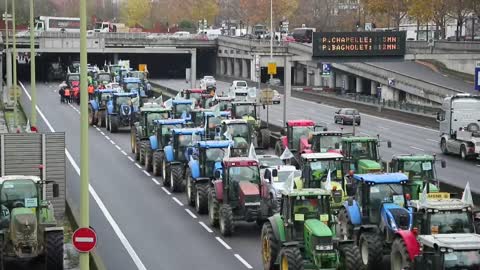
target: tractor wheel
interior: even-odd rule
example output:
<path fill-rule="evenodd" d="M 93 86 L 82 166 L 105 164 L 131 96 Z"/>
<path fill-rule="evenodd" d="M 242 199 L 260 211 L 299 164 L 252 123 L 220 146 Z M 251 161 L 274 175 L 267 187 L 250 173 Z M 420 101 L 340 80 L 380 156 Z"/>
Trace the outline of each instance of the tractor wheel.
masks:
<path fill-rule="evenodd" d="M 340 247 L 340 260 L 343 265 L 342 269 L 347 270 L 363 270 L 362 258 L 360 252 L 359 248 L 355 245 L 353 244 L 349 244 Z"/>
<path fill-rule="evenodd" d="M 89 125 L 91 125 L 92 126 L 97 124 L 97 120 L 95 116 L 95 113 L 92 106 L 89 103 L 88 110 L 88 117 Z"/>
<path fill-rule="evenodd" d="M 279 244 L 274 234 L 272 225 L 269 221 L 263 224 L 261 235 L 262 247 L 262 258 L 264 269 L 274 270 L 278 270 L 278 266 L 275 263 L 279 250 Z"/>
<path fill-rule="evenodd" d="M 170 171 L 170 167 L 165 158 L 164 156 L 161 160 L 162 168 L 161 173 L 163 180 L 163 184 L 166 188 L 167 187 L 170 185 L 170 181 L 169 180 L 171 172 L 168 171 Z"/>
<path fill-rule="evenodd" d="M 391 249 L 391 260 L 390 258 L 391 265 L 390 269 L 392 270 L 396 270 L 409 269 L 411 263 L 407 249 L 404 242 L 402 238 L 398 237 L 393 241 Z"/>
<path fill-rule="evenodd" d="M 304 265 L 303 258 L 301 251 L 296 247 L 287 247 L 282 249 L 280 252 L 281 259 L 280 262 L 280 270 L 302 270 L 304 269 Z"/>
<path fill-rule="evenodd" d="M 208 212 L 209 222 L 211 226 L 216 227 L 218 226 L 219 220 L 219 203 L 216 198 L 215 192 L 214 192 L 213 188 L 209 188 L 208 201 Z"/>
<path fill-rule="evenodd" d="M 262 129 L 261 131 L 260 129 L 261 136 L 262 148 L 267 149 L 270 147 L 270 142 L 271 134 L 270 130 L 266 129 Z"/>
<path fill-rule="evenodd" d="M 460 151 L 460 155 L 463 161 L 464 160 L 468 160 L 469 158 L 468 154 L 467 156 L 467 151 L 465 145 L 461 145 Z"/>
<path fill-rule="evenodd" d="M 146 145 L 144 141 L 143 141 L 138 145 L 140 145 L 139 154 L 139 161 L 140 165 L 145 165 L 145 159 L 146 149 Z"/>
<path fill-rule="evenodd" d="M 140 159 L 140 153 L 141 149 L 140 144 L 141 143 L 139 138 L 137 137 L 139 136 L 136 136 L 135 141 L 135 158 L 138 162 Z"/>
<path fill-rule="evenodd" d="M 145 143 L 146 148 L 145 149 L 145 169 L 147 172 L 151 172 L 153 169 L 153 150 L 152 152 L 150 141 L 147 140 Z"/>
<path fill-rule="evenodd" d="M 105 126 L 107 131 L 110 131 L 110 123 L 109 125 L 110 120 L 110 116 L 108 114 L 105 118 Z"/>
<path fill-rule="evenodd" d="M 194 194 L 196 193 L 195 188 L 191 174 L 190 168 L 187 168 L 186 175 L 186 193 L 187 201 L 190 206 L 195 206 L 195 198 Z"/>
<path fill-rule="evenodd" d="M 46 254 L 45 259 L 46 269 L 53 270 L 63 270 L 64 252 L 64 237 L 63 232 L 53 231 L 55 232 L 48 232 L 46 235 Z"/>
<path fill-rule="evenodd" d="M 119 124 L 119 120 L 118 116 L 114 115 L 113 114 L 110 118 L 109 124 L 110 130 L 111 133 L 115 133 L 118 132 Z"/>
<path fill-rule="evenodd" d="M 156 176 L 161 176 L 162 161 L 163 157 L 163 152 L 157 151 L 155 151 L 152 156 L 153 170 L 153 175 Z"/>
<path fill-rule="evenodd" d="M 171 192 L 182 192 L 184 188 L 183 178 L 184 174 L 182 166 L 177 165 L 175 166 L 169 166 L 171 167 L 170 174 L 170 188 Z"/>
<path fill-rule="evenodd" d="M 231 236 L 234 230 L 234 225 L 233 212 L 231 207 L 227 204 L 223 204 L 220 206 L 219 213 L 219 221 L 220 231 L 223 236 Z"/>
<path fill-rule="evenodd" d="M 201 184 L 197 184 L 196 187 L 195 206 L 195 208 L 198 214 L 206 214 L 208 210 L 208 189 L 209 187 L 207 183 L 203 183 Z"/>
<path fill-rule="evenodd" d="M 383 259 L 383 240 L 381 236 L 377 233 L 373 232 L 365 232 L 360 235 L 359 244 L 363 265 L 369 270 L 372 270 L 381 268 L 381 264 Z"/>
<path fill-rule="evenodd" d="M 277 141 L 275 145 L 275 155 L 280 156 L 282 155 L 283 151 L 284 151 L 282 146 L 281 141 Z"/>
<path fill-rule="evenodd" d="M 337 221 L 338 223 L 336 227 L 336 234 L 340 239 L 341 240 L 347 240 L 352 239 L 353 227 L 353 226 L 350 220 L 346 209 L 342 208 L 339 212 L 337 216 Z"/>

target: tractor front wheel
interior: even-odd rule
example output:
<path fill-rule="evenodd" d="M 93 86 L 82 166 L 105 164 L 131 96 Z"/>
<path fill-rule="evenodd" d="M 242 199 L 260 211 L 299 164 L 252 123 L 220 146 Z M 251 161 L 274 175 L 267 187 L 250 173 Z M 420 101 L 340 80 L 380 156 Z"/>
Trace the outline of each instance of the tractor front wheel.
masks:
<path fill-rule="evenodd" d="M 383 240 L 379 234 L 374 232 L 365 232 L 360 235 L 359 244 L 363 265 L 369 270 L 379 269 L 383 259 Z"/>
<path fill-rule="evenodd" d="M 63 232 L 54 231 L 46 233 L 46 255 L 45 259 L 46 269 L 53 270 L 59 270 L 63 269 L 64 253 L 64 237 Z"/>
<path fill-rule="evenodd" d="M 263 224 L 261 235 L 262 247 L 262 258 L 264 269 L 274 270 L 278 270 L 278 266 L 275 263 L 279 250 L 279 244 L 276 239 L 274 234 L 272 225 L 269 221 Z"/>
<path fill-rule="evenodd" d="M 153 170 L 153 175 L 156 176 L 161 176 L 162 161 L 163 157 L 163 152 L 157 151 L 155 151 L 152 156 Z"/>
<path fill-rule="evenodd" d="M 347 211 L 345 208 L 341 208 L 337 216 L 337 221 L 338 223 L 336 227 L 336 235 L 342 240 L 348 240 L 352 238 L 353 229 L 353 225 L 349 219 Z"/>
<path fill-rule="evenodd" d="M 169 166 L 171 167 L 170 176 L 170 188 L 171 192 L 182 192 L 184 188 L 183 177 L 184 174 L 182 166 L 177 165 L 175 166 Z"/>
<path fill-rule="evenodd" d="M 163 185 L 166 187 L 168 187 L 170 185 L 170 181 L 169 180 L 171 172 L 169 174 L 170 168 L 170 167 L 165 158 L 164 156 L 161 160 L 162 168 L 161 173 L 163 181 Z"/>
<path fill-rule="evenodd" d="M 208 196 L 208 212 L 209 222 L 211 226 L 216 227 L 218 226 L 219 220 L 219 203 L 216 198 L 215 192 L 214 192 L 213 188 L 210 188 Z"/>
<path fill-rule="evenodd" d="M 356 245 L 352 244 L 346 244 L 348 245 L 341 246 L 340 249 L 340 260 L 343 264 L 343 268 L 341 269 L 350 270 L 362 270 L 363 268 L 362 259 L 359 248 Z"/>
<path fill-rule="evenodd" d="M 187 168 L 186 175 L 186 193 L 187 201 L 190 206 L 195 206 L 195 202 L 194 198 L 195 190 L 192 177 L 191 178 L 191 173 L 190 168 Z"/>
<path fill-rule="evenodd" d="M 141 165 L 145 165 L 146 146 L 146 143 L 142 141 L 143 142 L 140 142 L 139 159 L 140 166 Z"/>
<path fill-rule="evenodd" d="M 195 206 L 195 208 L 198 214 L 206 214 L 208 210 L 208 189 L 209 187 L 207 183 L 203 183 L 201 184 L 197 184 L 196 187 Z"/>
<path fill-rule="evenodd" d="M 151 172 L 153 169 L 153 161 L 152 163 L 153 155 L 153 150 L 152 152 L 150 141 L 147 140 L 145 143 L 145 167 L 146 171 Z"/>
<path fill-rule="evenodd" d="M 119 120 L 118 116 L 114 115 L 113 114 L 110 118 L 109 124 L 110 128 L 110 132 L 113 133 L 114 133 L 118 132 L 119 124 Z"/>
<path fill-rule="evenodd" d="M 411 264 L 411 263 L 407 249 L 404 242 L 402 238 L 398 237 L 397 237 L 392 244 L 391 251 L 391 260 L 390 258 L 391 265 L 390 269 L 392 270 L 396 270 L 409 269 Z"/>
<path fill-rule="evenodd" d="M 296 247 L 287 247 L 282 249 L 280 253 L 281 258 L 280 265 L 280 270 L 302 270 L 304 269 L 304 265 L 303 258 L 301 251 Z"/>
<path fill-rule="evenodd" d="M 136 142 L 137 134 L 136 129 L 137 128 L 133 127 L 131 129 L 131 135 L 130 133 L 131 137 L 130 139 L 131 147 L 131 151 L 134 155 L 136 152 Z"/>
<path fill-rule="evenodd" d="M 223 236 L 231 236 L 234 230 L 234 225 L 233 212 L 231 207 L 227 204 L 220 205 L 219 216 L 220 231 Z"/>

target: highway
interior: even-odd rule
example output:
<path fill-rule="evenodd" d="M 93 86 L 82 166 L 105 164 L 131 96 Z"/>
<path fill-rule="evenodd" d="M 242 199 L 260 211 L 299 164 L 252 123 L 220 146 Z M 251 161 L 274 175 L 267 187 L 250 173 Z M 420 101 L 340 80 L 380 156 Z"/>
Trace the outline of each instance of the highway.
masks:
<path fill-rule="evenodd" d="M 99 236 L 96 252 L 102 259 L 106 269 L 153 269 L 158 270 L 189 269 L 225 269 L 240 270 L 261 268 L 259 235 L 261 230 L 254 224 L 239 225 L 235 236 L 228 239 L 222 238 L 217 230 L 209 227 L 206 216 L 197 216 L 192 209 L 186 206 L 185 194 L 171 194 L 159 184 L 160 179 L 154 178 L 135 162 L 130 151 L 130 137 L 128 128 L 117 134 L 111 134 L 102 129 L 91 127 L 89 134 L 90 156 L 90 217 L 91 225 Z M 66 150 L 68 161 L 67 166 L 67 196 L 74 204 L 74 208 L 78 208 L 79 200 L 80 124 L 80 114 L 78 105 L 60 104 L 57 91 L 58 83 L 37 84 L 38 98 L 37 110 L 39 114 L 38 126 L 41 131 L 65 131 L 67 137 Z M 26 113 L 30 113 L 29 85 L 25 85 L 21 100 Z"/>

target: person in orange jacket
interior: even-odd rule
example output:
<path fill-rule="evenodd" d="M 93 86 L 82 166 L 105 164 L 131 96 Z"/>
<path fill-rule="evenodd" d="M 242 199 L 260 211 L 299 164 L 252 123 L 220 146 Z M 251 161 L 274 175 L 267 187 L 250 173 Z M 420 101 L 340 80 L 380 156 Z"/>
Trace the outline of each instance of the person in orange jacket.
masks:
<path fill-rule="evenodd" d="M 94 89 L 94 87 L 91 83 L 88 87 L 88 90 L 89 100 L 93 99 Z"/>
<path fill-rule="evenodd" d="M 71 90 L 69 86 L 65 87 L 64 94 L 66 104 L 67 103 L 71 103 Z"/>

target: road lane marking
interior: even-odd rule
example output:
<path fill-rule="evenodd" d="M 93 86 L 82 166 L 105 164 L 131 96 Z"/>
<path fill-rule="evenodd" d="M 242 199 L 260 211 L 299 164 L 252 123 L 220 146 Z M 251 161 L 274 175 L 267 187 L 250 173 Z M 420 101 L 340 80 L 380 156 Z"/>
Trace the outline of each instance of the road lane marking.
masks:
<path fill-rule="evenodd" d="M 123 150 L 121 150 L 121 153 L 126 156 L 127 156 L 127 153 Z M 120 149 L 119 148 L 119 150 L 120 150 Z"/>
<path fill-rule="evenodd" d="M 185 210 L 192 218 L 197 219 L 197 216 L 192 212 L 191 211 L 191 210 L 186 208 Z"/>
<path fill-rule="evenodd" d="M 97 131 L 101 132 L 101 129 L 97 127 L 96 126 Z"/>
<path fill-rule="evenodd" d="M 238 254 L 234 254 L 235 257 L 248 269 L 253 269 L 253 267 L 244 259 Z"/>
<path fill-rule="evenodd" d="M 231 250 L 231 248 L 224 240 L 217 236 L 218 237 L 215 237 L 216 240 L 224 246 L 227 250 Z"/>
<path fill-rule="evenodd" d="M 105 136 L 105 133 L 101 131 L 100 130 L 101 135 Z"/>
<path fill-rule="evenodd" d="M 424 152 L 425 152 L 425 150 L 417 147 L 411 146 L 410 147 L 410 148 Z"/>
<path fill-rule="evenodd" d="M 145 170 L 143 170 L 143 173 L 148 176 L 150 177 L 151 176 L 150 173 L 149 173 Z"/>
<path fill-rule="evenodd" d="M 156 185 L 160 185 L 160 184 L 155 178 L 151 178 L 151 179 Z"/>
<path fill-rule="evenodd" d="M 436 140 L 430 139 L 426 139 L 426 140 L 431 142 L 438 143 L 438 141 Z"/>
<path fill-rule="evenodd" d="M 134 164 L 140 169 L 142 169 L 142 167 L 137 163 Z"/>
<path fill-rule="evenodd" d="M 122 149 L 117 145 L 115 145 L 118 150 L 122 151 Z"/>
<path fill-rule="evenodd" d="M 185 205 L 179 200 L 175 197 L 172 197 L 172 198 L 178 205 L 183 206 Z"/>
<path fill-rule="evenodd" d="M 111 140 L 109 136 L 105 136 L 105 137 L 107 140 Z"/>
<path fill-rule="evenodd" d="M 212 231 L 204 222 L 200 221 L 199 224 L 209 233 L 213 233 L 213 229 Z"/>
<path fill-rule="evenodd" d="M 128 156 L 128 158 L 131 162 L 135 162 L 135 161 L 132 157 Z"/>
<path fill-rule="evenodd" d="M 147 270 L 137 254 L 120 228 L 98 195 L 93 187 L 89 183 L 89 192 L 92 197 L 95 201 L 108 222 L 111 226 L 122 244 L 138 269 L 141 270 Z M 67 149 L 65 147 L 65 153 L 72 166 L 75 170 L 80 177 L 80 169 L 79 167 Z M 51 132 L 55 132 L 55 130 L 50 123 L 43 113 L 37 105 L 36 110 L 50 130 Z M 31 97 L 27 90 L 26 90 L 24 86 L 20 81 L 20 85 L 25 93 L 31 102 Z"/>
<path fill-rule="evenodd" d="M 171 195 L 172 194 L 168 191 L 169 190 L 164 187 L 162 187 L 162 189 L 167 195 Z"/>

